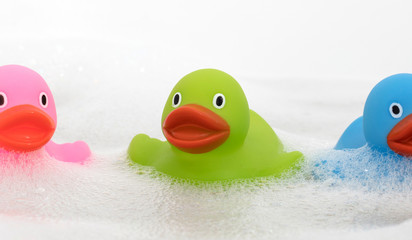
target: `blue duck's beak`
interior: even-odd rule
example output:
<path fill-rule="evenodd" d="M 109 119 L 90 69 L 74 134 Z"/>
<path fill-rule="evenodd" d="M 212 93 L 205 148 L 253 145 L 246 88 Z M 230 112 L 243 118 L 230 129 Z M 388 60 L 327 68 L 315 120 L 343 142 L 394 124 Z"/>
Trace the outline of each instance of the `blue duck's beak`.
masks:
<path fill-rule="evenodd" d="M 410 114 L 403 119 L 397 124 L 394 126 L 390 132 L 387 137 L 387 143 L 390 148 L 390 149 L 399 154 L 406 157 L 411 157 L 412 155 L 412 114 Z"/>

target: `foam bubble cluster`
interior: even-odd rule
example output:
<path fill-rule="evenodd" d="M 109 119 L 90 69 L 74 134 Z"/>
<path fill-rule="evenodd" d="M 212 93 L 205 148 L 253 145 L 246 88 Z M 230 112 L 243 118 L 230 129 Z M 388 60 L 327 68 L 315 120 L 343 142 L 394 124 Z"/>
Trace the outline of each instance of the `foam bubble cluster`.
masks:
<path fill-rule="evenodd" d="M 412 160 L 408 158 L 399 155 L 386 153 L 381 153 L 373 150 L 366 146 L 362 148 L 350 150 L 331 150 L 320 153 L 313 159 L 310 166 L 313 170 L 314 178 L 323 181 L 328 181 L 334 184 L 349 185 L 353 187 L 361 187 L 377 191 L 412 191 Z"/>

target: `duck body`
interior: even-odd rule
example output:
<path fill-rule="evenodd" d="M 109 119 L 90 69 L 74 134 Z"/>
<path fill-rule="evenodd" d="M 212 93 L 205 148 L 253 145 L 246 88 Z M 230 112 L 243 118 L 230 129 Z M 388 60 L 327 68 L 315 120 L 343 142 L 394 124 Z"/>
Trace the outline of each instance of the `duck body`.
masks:
<path fill-rule="evenodd" d="M 230 76 L 220 71 L 211 69 L 205 69 L 191 73 L 180 81 L 189 82 L 199 83 L 195 79 L 202 77 L 208 78 L 221 83 L 229 82 L 228 88 L 218 87 L 209 94 L 210 104 L 215 93 L 223 93 L 227 102 L 224 107 L 227 112 L 222 112 L 218 109 L 214 109 L 203 102 L 190 101 L 185 105 L 181 105 L 182 110 L 168 108 L 166 104 L 162 122 L 163 131 L 168 141 L 161 141 L 142 134 L 135 136 L 129 146 L 128 153 L 131 161 L 142 165 L 152 166 L 159 171 L 172 176 L 189 179 L 210 181 L 270 176 L 280 176 L 283 172 L 296 166 L 303 156 L 300 152 L 285 152 L 283 145 L 278 137 L 266 121 L 253 111 L 249 110 L 246 99 L 235 95 L 243 95 L 243 92 Z M 231 132 L 221 139 L 211 141 L 212 143 L 199 147 L 198 136 L 192 137 L 196 140 L 189 143 L 185 140 L 192 138 L 186 129 L 192 128 L 194 121 L 191 115 L 180 114 L 186 107 L 200 110 L 204 119 L 217 113 L 229 125 L 221 124 L 216 138 L 223 135 L 225 131 Z M 172 92 L 171 96 L 178 91 L 183 99 L 188 95 L 186 89 L 180 88 L 181 82 L 179 82 Z M 191 123 L 175 126 L 174 122 L 175 118 Z M 224 89 L 238 90 L 232 93 Z M 230 104 L 239 108 L 233 110 Z M 231 103 L 230 99 L 239 100 Z M 221 122 L 216 118 L 213 122 Z M 198 98 L 200 94 L 193 94 Z M 205 81 L 200 81 L 200 86 Z M 174 99 L 169 97 L 169 102 Z M 192 113 L 192 109 L 186 112 Z M 199 103 L 203 107 L 198 107 Z M 206 89 L 205 85 L 202 89 Z"/>
<path fill-rule="evenodd" d="M 201 154 L 192 154 L 181 151 L 166 141 L 151 138 L 144 134 L 137 135 L 132 141 L 129 147 L 129 156 L 133 161 L 142 165 L 152 166 L 161 172 L 174 176 L 191 179 L 206 180 L 220 180 L 259 177 L 274 175 L 278 176 L 285 171 L 296 166 L 303 155 L 297 151 L 288 153 L 284 152 L 283 145 L 271 127 L 254 111 L 250 110 L 251 118 L 251 127 L 243 145 L 240 147 L 231 151 L 219 150 Z"/>

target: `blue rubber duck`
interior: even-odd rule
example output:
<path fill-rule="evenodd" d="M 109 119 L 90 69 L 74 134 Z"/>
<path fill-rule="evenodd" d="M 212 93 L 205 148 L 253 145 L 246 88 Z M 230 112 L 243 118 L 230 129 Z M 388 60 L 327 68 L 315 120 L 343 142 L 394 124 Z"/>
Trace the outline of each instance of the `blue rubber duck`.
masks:
<path fill-rule="evenodd" d="M 346 183 L 354 183 L 353 186 L 364 187 L 369 189 L 394 190 L 411 189 L 412 171 L 412 161 L 408 160 L 412 157 L 412 74 L 401 73 L 385 78 L 372 89 L 366 101 L 362 116 L 353 121 L 341 136 L 334 149 L 346 151 L 326 151 L 320 154 L 314 160 L 313 176 L 317 179 L 322 180 L 329 179 L 334 184 L 340 184 L 341 179 Z"/>
<path fill-rule="evenodd" d="M 347 183 L 354 183 L 354 186 L 366 187 L 370 189 L 400 190 L 405 189 L 411 189 L 412 171 L 412 161 L 408 160 L 412 157 L 412 74 L 403 74 L 391 75 L 384 79 L 374 87 L 367 98 L 362 116 L 353 121 L 341 136 L 334 149 L 339 150 L 347 150 L 343 153 L 339 151 L 326 151 L 320 154 L 314 160 L 313 176 L 319 180 L 334 179 L 332 184 L 338 184 L 342 179 Z"/>
<path fill-rule="evenodd" d="M 364 108 L 363 116 L 357 119 L 346 129 L 335 147 L 336 150 L 345 149 L 353 149 L 362 147 L 366 145 L 372 149 L 382 153 L 396 153 L 405 157 L 412 157 L 412 74 L 403 73 L 390 76 L 381 81 L 371 91 L 366 101 Z"/>

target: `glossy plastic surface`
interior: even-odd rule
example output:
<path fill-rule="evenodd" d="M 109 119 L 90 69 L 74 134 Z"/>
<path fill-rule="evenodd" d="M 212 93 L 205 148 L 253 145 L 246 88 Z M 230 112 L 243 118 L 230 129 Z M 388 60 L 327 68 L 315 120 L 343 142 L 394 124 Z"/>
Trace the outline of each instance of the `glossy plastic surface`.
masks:
<path fill-rule="evenodd" d="M 212 111 L 199 105 L 193 104 L 189 104 L 180 107 L 172 111 L 165 120 L 163 126 L 163 132 L 167 140 L 173 145 L 183 151 L 191 153 L 204 153 L 212 150 L 224 143 L 229 136 L 230 132 L 230 127 L 224 119 Z"/>
<path fill-rule="evenodd" d="M 0 145 L 4 147 L 5 149 L 21 151 L 32 151 L 40 148 L 46 144 L 53 136 L 55 129 L 55 124 L 52 118 L 43 111 L 31 105 L 19 105 L 7 109 L 0 113 Z"/>
<path fill-rule="evenodd" d="M 294 168 L 304 155 L 297 151 L 288 153 L 284 151 L 282 143 L 269 125 L 257 114 L 249 108 L 245 95 L 239 84 L 229 75 L 221 71 L 210 69 L 204 69 L 190 73 L 178 82 L 168 98 L 163 112 L 162 123 L 163 132 L 169 141 L 165 142 L 140 134 L 134 137 L 128 149 L 129 158 L 134 162 L 144 165 L 153 166 L 158 170 L 172 176 L 190 179 L 205 180 L 220 180 L 246 178 L 274 175 L 278 176 L 286 170 Z"/>

